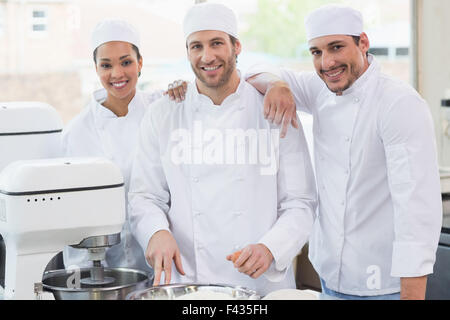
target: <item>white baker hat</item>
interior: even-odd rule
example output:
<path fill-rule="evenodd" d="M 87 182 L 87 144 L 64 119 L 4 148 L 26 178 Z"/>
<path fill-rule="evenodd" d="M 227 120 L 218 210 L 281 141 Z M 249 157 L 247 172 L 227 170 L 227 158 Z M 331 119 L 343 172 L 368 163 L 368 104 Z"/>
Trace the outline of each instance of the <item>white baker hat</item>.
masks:
<path fill-rule="evenodd" d="M 331 35 L 341 35 L 360 36 L 363 31 L 363 18 L 360 12 L 348 6 L 334 5 L 325 5 L 311 12 L 305 19 L 305 25 L 308 42 L 315 38 Z"/>
<path fill-rule="evenodd" d="M 140 37 L 138 31 L 131 25 L 127 22 L 123 20 L 117 19 L 108 19 L 104 20 L 97 24 L 92 33 L 91 42 L 91 47 L 93 51 L 101 45 L 107 42 L 114 41 L 122 41 L 130 43 L 134 45 L 139 48 L 140 44 Z"/>
<path fill-rule="evenodd" d="M 215 30 L 224 32 L 236 38 L 238 37 L 237 19 L 235 13 L 229 8 L 222 4 L 204 2 L 206 3 L 200 3 L 193 6 L 189 9 L 184 18 L 183 27 L 184 34 L 186 39 L 193 33 L 198 31 Z"/>

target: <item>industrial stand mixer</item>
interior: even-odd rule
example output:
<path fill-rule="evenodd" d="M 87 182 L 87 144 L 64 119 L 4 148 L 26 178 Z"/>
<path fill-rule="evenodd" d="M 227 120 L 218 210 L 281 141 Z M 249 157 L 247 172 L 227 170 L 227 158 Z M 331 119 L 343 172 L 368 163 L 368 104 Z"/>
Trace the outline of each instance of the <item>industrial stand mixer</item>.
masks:
<path fill-rule="evenodd" d="M 0 281 L 0 299 L 124 299 L 129 292 L 148 286 L 150 275 L 142 271 L 123 268 L 103 268 L 102 264 L 107 248 L 120 242 L 120 234 L 125 218 L 125 199 L 122 176 L 118 167 L 108 160 L 99 158 L 89 158 L 67 159 L 61 158 L 60 136 L 62 129 L 62 122 L 55 110 L 47 104 L 31 102 L 20 102 L 16 103 L 0 103 L 0 205 L 0 242 L 5 244 L 0 249 Z M 89 258 L 94 263 L 92 268 L 75 268 L 68 270 L 53 270 L 43 273 L 48 264 L 67 244 L 89 252 Z"/>
<path fill-rule="evenodd" d="M 99 158 L 75 158 L 71 159 L 57 158 L 52 159 L 17 161 L 6 167 L 0 174 L 0 232 L 5 240 L 6 250 L 6 266 L 4 295 L 6 299 L 30 299 L 41 298 L 46 291 L 53 292 L 55 299 L 103 299 L 107 298 L 124 299 L 126 294 L 147 285 L 148 275 L 137 270 L 118 268 L 103 268 L 101 262 L 104 258 L 106 248 L 120 242 L 120 234 L 125 218 L 125 199 L 122 175 L 119 168 L 108 160 Z M 48 262 L 67 245 L 89 249 L 90 260 L 94 261 L 94 266 L 90 268 L 50 271 L 44 274 Z"/>

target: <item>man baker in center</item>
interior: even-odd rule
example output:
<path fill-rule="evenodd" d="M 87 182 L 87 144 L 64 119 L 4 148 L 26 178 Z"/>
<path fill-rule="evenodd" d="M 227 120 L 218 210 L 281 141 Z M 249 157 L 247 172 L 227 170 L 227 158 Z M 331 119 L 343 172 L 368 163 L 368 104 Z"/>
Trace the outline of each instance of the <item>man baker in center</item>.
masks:
<path fill-rule="evenodd" d="M 155 271 L 154 286 L 163 283 L 223 283 L 247 287 L 263 295 L 282 288 L 295 288 L 294 274 L 291 265 L 310 235 L 317 203 L 315 180 L 303 131 L 290 128 L 285 138 L 281 139 L 278 127 L 269 123 L 262 115 L 263 96 L 243 79 L 236 67 L 236 59 L 241 51 L 241 44 L 237 37 L 237 21 L 233 12 L 222 4 L 202 3 L 194 6 L 188 11 L 183 24 L 189 61 L 196 76 L 195 82 L 188 85 L 185 101 L 177 103 L 165 96 L 153 104 L 142 122 L 138 149 L 133 168 L 129 194 L 132 229 L 144 251 L 147 261 Z M 232 253 L 240 250 L 240 256 L 232 263 Z"/>

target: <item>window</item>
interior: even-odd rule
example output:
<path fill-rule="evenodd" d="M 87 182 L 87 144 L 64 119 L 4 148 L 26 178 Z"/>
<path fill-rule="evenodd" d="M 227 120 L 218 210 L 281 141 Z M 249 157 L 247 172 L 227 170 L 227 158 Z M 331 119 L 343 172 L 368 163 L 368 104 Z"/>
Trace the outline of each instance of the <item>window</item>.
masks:
<path fill-rule="evenodd" d="M 149 92 L 167 88 L 167 84 L 178 79 L 192 80 L 194 76 L 187 58 L 181 22 L 187 9 L 197 0 L 129 0 L 125 1 L 97 0 L 41 1 L 26 1 L 26 34 L 17 33 L 17 38 L 13 38 L 17 50 L 0 50 L 0 79 L 8 72 L 10 80 L 0 87 L 0 96 L 4 100 L 14 101 L 25 100 L 40 100 L 54 106 L 60 113 L 66 123 L 82 110 L 91 97 L 93 91 L 102 87 L 94 68 L 90 43 L 91 32 L 98 22 L 106 18 L 120 18 L 131 22 L 141 34 L 141 53 L 144 59 L 142 74 L 138 82 L 139 89 Z M 383 72 L 411 83 L 412 50 L 409 39 L 411 26 L 410 0 L 379 0 L 375 1 L 357 0 L 209 0 L 213 2 L 221 2 L 233 9 L 239 18 L 239 36 L 244 48 L 238 59 L 238 67 L 243 73 L 256 63 L 265 63 L 298 71 L 315 71 L 305 38 L 303 19 L 307 13 L 319 6 L 328 3 L 348 4 L 363 12 L 366 27 L 373 53 L 379 61 Z M 17 14 L 24 8 L 22 1 L 8 1 L 8 13 Z M 5 34 L 6 9 L 4 1 L 0 0 L 0 38 L 2 29 Z M 8 30 L 21 30 L 19 15 L 9 19 Z M 1 62 L 9 64 L 7 68 L 2 67 Z M 40 41 L 27 41 L 29 37 Z"/>
<path fill-rule="evenodd" d="M 389 54 L 389 49 L 387 48 L 370 48 L 369 51 L 369 53 L 374 55 L 377 56 L 388 56 Z"/>
<path fill-rule="evenodd" d="M 408 56 L 409 54 L 409 48 L 405 47 L 401 47 L 403 48 L 396 48 L 396 56 Z"/>
<path fill-rule="evenodd" d="M 42 32 L 46 32 L 48 27 L 47 14 L 47 10 L 45 9 L 33 9 L 31 14 L 32 16 L 31 30 L 33 34 L 42 33 Z"/>
<path fill-rule="evenodd" d="M 4 35 L 5 29 L 6 18 L 4 5 L 0 4 L 0 36 Z"/>

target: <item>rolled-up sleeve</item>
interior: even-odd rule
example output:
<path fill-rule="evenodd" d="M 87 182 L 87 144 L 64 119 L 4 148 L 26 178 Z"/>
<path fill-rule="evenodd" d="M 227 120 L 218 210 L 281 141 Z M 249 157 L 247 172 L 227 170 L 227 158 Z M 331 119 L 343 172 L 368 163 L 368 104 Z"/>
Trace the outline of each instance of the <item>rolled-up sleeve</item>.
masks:
<path fill-rule="evenodd" d="M 158 129 L 158 124 L 161 123 L 158 119 L 158 105 L 151 106 L 141 123 L 138 146 L 133 165 L 130 183 L 129 198 L 130 220 L 132 232 L 145 252 L 150 239 L 154 233 L 160 230 L 169 230 L 169 223 L 166 215 L 169 209 L 170 195 L 160 156 Z"/>
<path fill-rule="evenodd" d="M 284 276 L 289 266 L 291 266 L 293 260 L 300 252 L 302 248 L 307 241 L 311 232 L 314 219 L 316 215 L 315 211 L 317 206 L 317 196 L 316 185 L 310 157 L 303 131 L 292 128 L 289 128 L 287 135 L 284 139 L 280 139 L 279 169 L 277 176 L 278 204 L 278 217 L 275 224 L 262 238 L 260 242 L 267 246 L 274 257 L 274 262 L 265 275 L 270 281 L 280 281 Z"/>
<path fill-rule="evenodd" d="M 432 273 L 442 224 L 442 205 L 437 150 L 432 118 L 426 102 L 418 96 L 408 95 L 399 98 L 385 111 L 380 119 L 379 127 L 385 150 L 390 191 L 394 208 L 394 219 L 395 237 L 393 245 L 391 277 L 415 277 L 427 275 Z"/>

